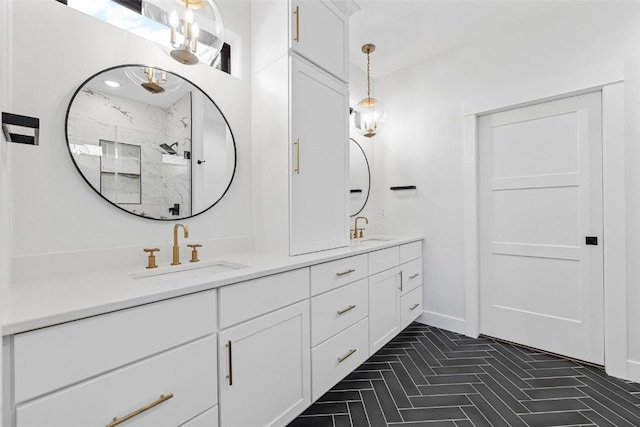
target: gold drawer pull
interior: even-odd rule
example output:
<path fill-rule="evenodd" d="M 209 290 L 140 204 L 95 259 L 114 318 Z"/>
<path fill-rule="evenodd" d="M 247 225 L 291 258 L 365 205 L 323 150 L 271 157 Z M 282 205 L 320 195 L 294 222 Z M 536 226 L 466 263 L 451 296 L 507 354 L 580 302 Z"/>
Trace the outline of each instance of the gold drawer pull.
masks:
<path fill-rule="evenodd" d="M 299 42 L 300 40 L 300 30 L 299 17 L 300 15 L 299 6 L 296 6 L 296 8 L 294 12 L 295 17 L 295 21 L 296 33 L 294 39 L 294 41 Z"/>
<path fill-rule="evenodd" d="M 357 305 L 349 305 L 348 307 L 342 310 L 337 311 L 337 314 L 340 315 L 344 314 L 357 307 L 355 306 Z"/>
<path fill-rule="evenodd" d="M 296 147 L 296 167 L 294 170 L 294 171 L 296 174 L 300 174 L 301 169 L 300 164 L 300 139 L 298 138 L 294 144 Z"/>
<path fill-rule="evenodd" d="M 350 349 L 348 353 L 344 356 L 337 359 L 339 363 L 341 363 L 347 359 L 354 354 L 357 350 L 355 349 Z"/>
<path fill-rule="evenodd" d="M 417 273 L 415 274 L 410 276 L 410 277 L 408 278 L 413 279 L 419 276 L 419 273 Z"/>
<path fill-rule="evenodd" d="M 410 308 L 411 311 L 417 308 L 417 307 L 421 304 L 417 303 L 411 307 Z"/>
<path fill-rule="evenodd" d="M 336 273 L 336 274 L 338 277 L 346 275 L 352 273 L 356 271 L 355 269 L 349 269 L 349 270 L 342 272 Z"/>
<path fill-rule="evenodd" d="M 161 395 L 159 399 L 131 413 L 121 418 L 114 417 L 112 422 L 105 427 L 114 427 L 119 425 L 129 420 L 162 403 L 174 397 L 173 393 L 170 393 L 166 395 Z"/>

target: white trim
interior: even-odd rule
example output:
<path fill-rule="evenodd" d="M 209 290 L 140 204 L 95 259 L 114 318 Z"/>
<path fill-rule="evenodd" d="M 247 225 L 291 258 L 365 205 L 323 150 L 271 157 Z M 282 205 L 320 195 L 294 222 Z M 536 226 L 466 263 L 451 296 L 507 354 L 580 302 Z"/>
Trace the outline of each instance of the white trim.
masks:
<path fill-rule="evenodd" d="M 635 361 L 631 360 L 627 360 L 627 379 L 632 381 L 639 382 L 640 382 L 640 362 Z"/>
<path fill-rule="evenodd" d="M 418 322 L 427 325 L 443 329 L 462 334 L 465 334 L 465 320 L 425 310 L 416 320 Z"/>
<path fill-rule="evenodd" d="M 477 116 L 464 116 L 463 176 L 464 194 L 463 214 L 464 222 L 464 252 L 465 313 L 466 327 L 465 334 L 471 337 L 478 337 L 480 332 L 479 315 L 479 279 L 478 258 L 479 254 L 478 243 L 479 228 L 478 195 L 477 135 Z"/>
<path fill-rule="evenodd" d="M 512 108 L 536 102 L 601 90 L 603 95 L 603 131 L 604 229 L 603 244 L 606 238 L 607 243 L 604 247 L 605 319 L 605 370 L 611 375 L 623 378 L 630 376 L 627 360 L 626 254 L 624 123 L 624 97 L 623 68 L 618 64 L 605 64 L 591 77 L 568 83 L 565 77 L 548 82 L 550 87 L 543 85 L 544 89 L 512 91 L 513 95 L 501 96 L 489 102 L 480 100 L 465 103 L 463 164 L 464 168 L 464 225 L 465 261 L 464 275 L 465 291 L 465 334 L 474 337 L 481 331 L 479 316 L 478 237 L 478 196 L 477 187 L 478 177 L 477 154 L 477 120 L 480 115 L 507 108 Z M 586 86 L 577 87 L 578 83 Z"/>
<path fill-rule="evenodd" d="M 605 86 L 602 90 L 603 161 L 603 207 L 604 229 L 603 243 L 604 255 L 604 312 L 605 334 L 605 366 L 607 374 L 624 378 L 628 377 L 627 362 L 627 294 L 626 253 L 626 185 L 625 153 L 624 82 Z"/>
<path fill-rule="evenodd" d="M 481 115 L 494 112 L 498 110 L 540 102 L 566 96 L 561 94 L 577 95 L 586 92 L 592 92 L 610 84 L 624 81 L 624 64 L 621 60 L 597 65 L 578 70 L 572 70 L 552 78 L 548 78 L 543 81 L 536 81 L 529 84 L 514 88 L 510 87 L 500 92 L 494 92 L 489 96 L 465 101 L 463 107 L 464 115 Z"/>

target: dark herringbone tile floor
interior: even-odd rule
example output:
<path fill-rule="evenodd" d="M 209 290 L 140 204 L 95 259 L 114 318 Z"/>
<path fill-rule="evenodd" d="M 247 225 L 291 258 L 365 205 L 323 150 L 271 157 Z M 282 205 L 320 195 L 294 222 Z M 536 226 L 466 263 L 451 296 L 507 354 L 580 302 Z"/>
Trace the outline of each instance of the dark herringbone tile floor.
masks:
<path fill-rule="evenodd" d="M 315 403 L 287 427 L 387 427 L 396 426 L 419 427 L 460 427 L 507 426 L 512 427 L 593 426 L 640 427 L 640 385 L 608 376 L 600 369 L 485 338 L 474 339 L 414 322 L 398 336 Z"/>

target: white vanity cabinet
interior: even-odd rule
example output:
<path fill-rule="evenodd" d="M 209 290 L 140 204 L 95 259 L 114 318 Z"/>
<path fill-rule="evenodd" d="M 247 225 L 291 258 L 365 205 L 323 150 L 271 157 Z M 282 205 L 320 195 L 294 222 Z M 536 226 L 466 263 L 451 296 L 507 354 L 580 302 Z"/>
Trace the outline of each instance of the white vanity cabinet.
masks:
<path fill-rule="evenodd" d="M 366 277 L 367 273 L 367 256 L 365 254 L 311 266 L 311 326 L 312 400 L 316 400 L 367 359 L 369 355 L 368 334 L 368 286 Z"/>
<path fill-rule="evenodd" d="M 348 52 L 346 48 L 348 41 L 348 18 L 343 10 L 338 9 L 339 3 L 325 0 L 290 0 L 290 45 L 291 49 L 313 62 L 325 70 L 344 81 L 348 81 Z"/>
<path fill-rule="evenodd" d="M 15 335 L 13 339 L 11 357 L 13 368 L 11 393 L 15 404 L 15 427 L 31 427 L 49 425 L 106 425 L 135 413 L 126 424 L 133 426 L 174 427 L 186 423 L 217 405 L 217 389 L 215 381 L 217 375 L 216 310 L 216 291 L 208 291 Z"/>
<path fill-rule="evenodd" d="M 252 138 L 254 193 L 256 244 L 261 249 L 295 255 L 348 246 L 349 170 L 348 146 L 349 100 L 347 85 L 347 15 L 334 5 L 340 3 L 321 0 L 293 1 L 261 1 L 252 3 L 252 19 L 262 24 L 253 26 L 252 41 Z M 292 40 L 298 30 L 298 41 Z"/>
<path fill-rule="evenodd" d="M 371 354 L 376 352 L 419 316 L 422 311 L 422 242 L 418 241 L 369 253 L 369 271 L 371 275 L 369 279 L 369 337 Z"/>
<path fill-rule="evenodd" d="M 243 313 L 229 321 L 230 315 L 221 316 L 222 328 L 232 322 L 241 322 L 233 326 L 219 332 L 219 363 L 220 425 L 228 427 L 241 426 L 285 426 L 310 405 L 310 343 L 309 320 L 309 269 L 305 268 L 220 288 L 220 305 L 229 313 Z M 239 286 L 238 293 L 234 288 Z"/>

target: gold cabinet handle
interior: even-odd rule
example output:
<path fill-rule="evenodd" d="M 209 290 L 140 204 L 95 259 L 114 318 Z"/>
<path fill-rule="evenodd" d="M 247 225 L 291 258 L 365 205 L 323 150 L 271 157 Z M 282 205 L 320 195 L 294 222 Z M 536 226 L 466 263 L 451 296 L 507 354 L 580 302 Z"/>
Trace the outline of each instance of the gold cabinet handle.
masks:
<path fill-rule="evenodd" d="M 342 310 L 337 311 L 337 314 L 340 315 L 344 314 L 357 307 L 355 306 L 357 305 L 349 305 L 348 307 Z"/>
<path fill-rule="evenodd" d="M 299 42 L 300 40 L 300 31 L 299 18 L 300 14 L 299 10 L 299 6 L 296 6 L 294 13 L 295 17 L 295 26 L 296 28 L 294 40 L 295 42 Z"/>
<path fill-rule="evenodd" d="M 411 307 L 410 306 L 410 311 L 412 311 L 417 308 L 417 307 L 421 304 L 417 303 L 416 304 Z"/>
<path fill-rule="evenodd" d="M 344 356 L 337 359 L 339 364 L 340 363 L 341 363 L 347 359 L 354 354 L 357 350 L 355 349 L 350 349 L 348 353 Z"/>
<path fill-rule="evenodd" d="M 294 171 L 296 174 L 300 174 L 300 169 L 301 171 L 300 164 L 300 139 L 298 138 L 294 144 L 296 147 L 296 167 L 294 170 Z"/>
<path fill-rule="evenodd" d="M 349 269 L 349 270 L 337 273 L 335 274 L 339 277 L 352 273 L 356 271 L 355 269 Z"/>
<path fill-rule="evenodd" d="M 166 395 L 161 395 L 159 399 L 121 418 L 114 417 L 112 422 L 105 427 L 114 427 L 119 425 L 135 417 L 156 406 L 161 404 L 166 401 L 174 397 L 173 393 L 170 393 Z"/>
<path fill-rule="evenodd" d="M 228 373 L 227 377 L 229 381 L 229 386 L 233 386 L 233 380 L 232 359 L 232 342 L 229 340 L 226 345 L 226 346 L 228 350 Z"/>
<path fill-rule="evenodd" d="M 403 289 L 403 273 L 404 272 L 400 271 L 400 290 L 402 293 Z"/>
<path fill-rule="evenodd" d="M 408 278 L 413 279 L 419 276 L 419 273 L 417 273 L 412 275 Z"/>

